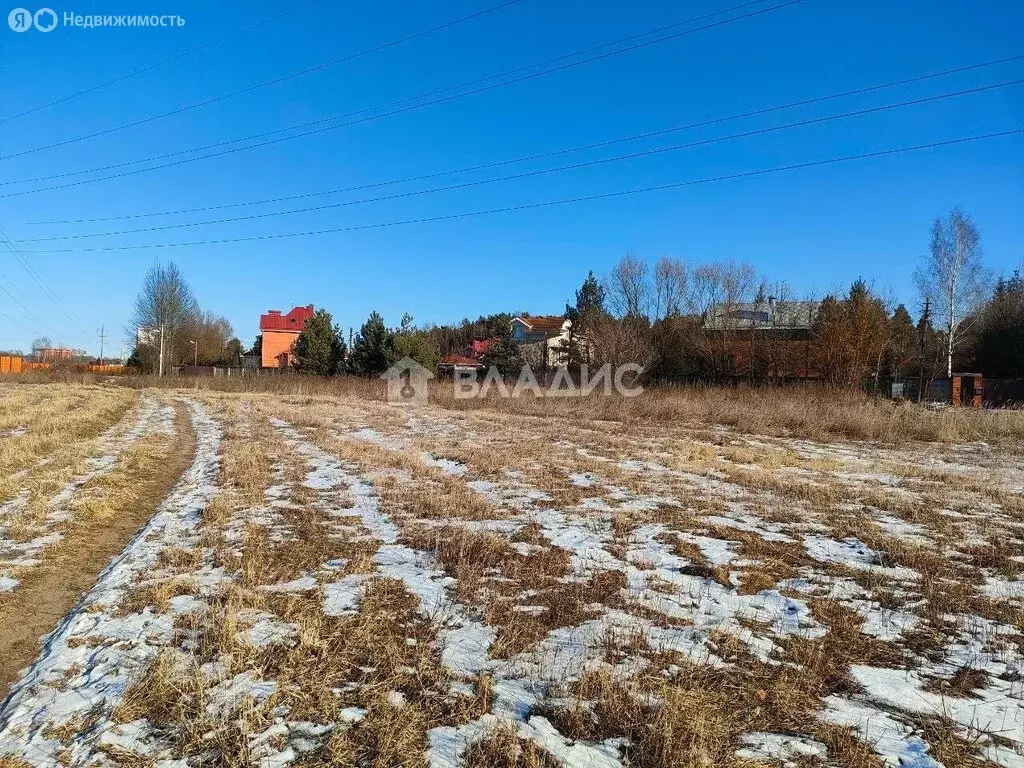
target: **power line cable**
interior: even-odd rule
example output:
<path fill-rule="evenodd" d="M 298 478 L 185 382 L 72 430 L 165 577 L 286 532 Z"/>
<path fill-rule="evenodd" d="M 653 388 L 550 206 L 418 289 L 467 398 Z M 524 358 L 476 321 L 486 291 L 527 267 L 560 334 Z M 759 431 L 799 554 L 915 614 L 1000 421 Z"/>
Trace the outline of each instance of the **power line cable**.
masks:
<path fill-rule="evenodd" d="M 258 22 L 254 23 L 201 45 L 181 52 L 156 62 L 128 72 L 101 83 L 16 114 L 0 119 L 0 125 L 44 110 L 125 81 L 137 76 L 157 69 L 189 56 L 203 51 L 246 33 L 267 25 L 317 4 L 323 0 L 312 0 L 305 3 Z"/>
<path fill-rule="evenodd" d="M 806 0 L 789 0 L 788 2 L 696 28 L 542 71 L 420 103 L 338 124 L 314 129 L 258 143 L 101 177 L 0 195 L 1 198 L 52 191 L 121 178 L 258 148 L 339 129 L 448 102 L 602 60 L 645 47 L 750 18 L 798 4 Z M 103 167 L 53 176 L 4 182 L 0 184 L 26 183 L 71 175 L 78 175 L 138 164 L 229 145 L 287 132 L 340 119 L 349 115 L 360 114 L 455 90 L 527 70 L 583 54 L 581 51 L 476 80 L 348 113 L 331 116 L 299 125 L 151 157 Z M 669 26 L 675 27 L 759 3 L 765 0 L 754 0 L 748 3 Z M 595 50 L 624 42 L 619 41 L 600 45 L 587 50 Z M 628 40 L 646 36 L 653 32 L 646 32 L 623 39 Z"/>
<path fill-rule="evenodd" d="M 387 201 L 499 183 L 651 156 L 803 127 L 954 98 L 1021 84 L 1024 79 L 1019 79 L 889 104 L 736 133 L 730 135 L 582 162 L 552 168 L 540 169 L 503 176 L 371 198 L 235 217 L 192 222 L 187 222 L 106 232 L 50 236 L 17 241 L 21 243 L 32 243 L 119 236 L 202 226 L 232 223 L 335 209 L 355 205 Z"/>
<path fill-rule="evenodd" d="M 34 334 L 38 332 L 39 328 L 33 328 L 25 324 L 18 319 L 0 310 L 0 316 L 28 331 L 30 333 Z"/>
<path fill-rule="evenodd" d="M 162 113 L 65 140 L 35 147 L 0 156 L 0 160 L 7 160 L 69 145 L 147 124 L 258 90 L 360 58 L 466 22 L 522 2 L 522 0 L 507 0 L 501 4 L 407 35 L 389 41 L 318 65 L 300 70 L 221 95 L 190 104 Z"/>
<path fill-rule="evenodd" d="M 62 249 L 34 249 L 27 253 L 81 253 L 173 248 L 263 241 L 349 232 L 452 220 L 503 213 L 516 212 L 576 203 L 618 198 L 627 196 L 752 177 L 854 161 L 963 144 L 1024 133 L 1024 128 L 1008 130 L 916 145 L 845 156 L 732 174 L 576 197 L 544 201 L 490 209 L 387 222 L 314 230 L 196 241 Z"/>
<path fill-rule="evenodd" d="M 30 277 L 44 293 L 65 316 L 71 323 L 81 323 L 84 327 L 84 321 L 79 317 L 68 311 L 59 297 L 46 283 L 17 244 L 9 235 L 4 226 L 0 222 L 0 241 L 11 253 Z"/>
<path fill-rule="evenodd" d="M 7 287 L 0 283 L 0 292 L 9 297 L 10 301 L 18 305 L 25 316 L 42 327 L 47 327 L 44 321 L 13 293 Z M 0 280 L 8 282 L 12 287 L 17 288 L 16 283 L 4 274 L 0 272 Z"/>
<path fill-rule="evenodd" d="M 514 158 L 501 160 L 460 168 L 336 189 L 269 198 L 181 209 L 100 217 L 26 222 L 27 225 L 56 225 L 89 223 L 186 214 L 298 200 L 432 179 L 542 159 L 655 137 L 771 113 L 920 82 L 1024 59 L 1024 54 L 913 77 L 783 104 L 648 132 Z"/>
<path fill-rule="evenodd" d="M 37 324 L 39 328 L 47 329 L 50 332 L 61 336 L 61 332 L 45 321 L 4 285 L 0 282 L 0 291 L 8 297 L 10 301 L 18 306 L 25 317 L 31 321 Z M 0 273 L 0 280 L 5 281 L 13 288 L 19 291 L 27 298 L 29 297 L 22 289 L 18 288 L 17 284 L 3 273 Z M 1 243 L 10 250 L 10 245 L 0 238 Z"/>

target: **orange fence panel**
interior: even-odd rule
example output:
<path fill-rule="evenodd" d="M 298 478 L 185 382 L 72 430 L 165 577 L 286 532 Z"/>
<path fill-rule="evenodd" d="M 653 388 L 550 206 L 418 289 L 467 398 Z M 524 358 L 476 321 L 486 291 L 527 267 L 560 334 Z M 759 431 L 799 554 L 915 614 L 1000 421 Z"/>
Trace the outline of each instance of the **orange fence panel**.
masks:
<path fill-rule="evenodd" d="M 5 355 L 0 357 L 0 374 L 15 373 L 20 373 L 23 369 L 23 358 L 19 356 L 9 356 Z"/>

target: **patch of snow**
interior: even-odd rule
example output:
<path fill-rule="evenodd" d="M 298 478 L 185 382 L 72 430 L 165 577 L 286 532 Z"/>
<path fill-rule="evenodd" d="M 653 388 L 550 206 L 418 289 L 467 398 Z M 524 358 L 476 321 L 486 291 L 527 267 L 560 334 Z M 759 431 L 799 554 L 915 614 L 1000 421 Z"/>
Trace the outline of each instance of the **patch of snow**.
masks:
<path fill-rule="evenodd" d="M 428 465 L 439 469 L 446 474 L 454 476 L 462 476 L 468 471 L 468 467 L 464 464 L 455 460 L 441 457 L 436 457 L 428 452 L 424 451 L 421 455 L 423 462 Z"/>
<path fill-rule="evenodd" d="M 599 480 L 596 476 L 590 473 L 573 473 L 569 475 L 569 477 L 571 483 L 576 486 L 586 488 L 592 487 L 598 484 Z"/>
<path fill-rule="evenodd" d="M 924 690 L 925 682 L 916 672 L 863 665 L 851 665 L 850 674 L 866 691 L 865 696 L 873 702 L 904 712 L 944 716 L 970 730 L 997 735 L 1024 746 L 1024 691 L 1018 683 L 990 677 L 988 685 L 970 697 L 949 697 Z"/>
<path fill-rule="evenodd" d="M 988 576 L 980 589 L 983 594 L 994 599 L 1001 600 L 1024 600 L 1024 577 L 1020 577 L 1014 580 L 1009 580 L 999 576 Z"/>
<path fill-rule="evenodd" d="M 345 707 L 339 711 L 339 721 L 346 723 L 355 723 L 364 719 L 367 713 L 367 710 L 359 707 L 352 706 L 350 707 Z"/>
<path fill-rule="evenodd" d="M 920 579 L 920 574 L 912 569 L 901 567 L 887 567 L 880 565 L 880 556 L 867 545 L 858 539 L 852 537 L 841 541 L 818 535 L 806 535 L 803 542 L 808 555 L 819 562 L 834 563 L 858 570 L 868 571 L 900 581 L 915 581 Z"/>
<path fill-rule="evenodd" d="M 261 591 L 276 593 L 298 593 L 311 591 L 317 588 L 319 583 L 316 577 L 307 575 L 288 582 L 260 586 L 257 588 Z"/>
<path fill-rule="evenodd" d="M 817 758 L 823 761 L 827 758 L 827 747 L 822 743 L 807 737 L 760 732 L 742 734 L 740 740 L 744 747 L 736 751 L 736 757 L 753 760 L 772 760 L 781 762 L 787 765 L 795 765 L 794 761 L 809 758 Z"/>
<path fill-rule="evenodd" d="M 60 762 L 81 765 L 93 762 L 97 749 L 96 738 L 79 738 L 67 745 L 47 734 L 73 717 L 88 715 L 95 726 L 91 733 L 99 735 L 110 725 L 110 714 L 130 685 L 139 679 L 172 636 L 173 615 L 154 615 L 150 609 L 120 617 L 119 606 L 127 591 L 156 569 L 162 550 L 174 546 L 191 546 L 198 542 L 197 528 L 203 511 L 217 490 L 220 462 L 221 428 L 198 402 L 186 400 L 196 434 L 196 452 L 191 464 L 145 526 L 97 580 L 96 584 L 45 640 L 39 657 L 12 687 L 0 713 L 0 755 L 21 759 L 33 765 L 50 766 Z"/>
<path fill-rule="evenodd" d="M 298 627 L 292 623 L 283 622 L 278 616 L 264 611 L 246 610 L 238 613 L 237 617 L 240 623 L 248 628 L 239 631 L 237 635 L 238 640 L 255 648 L 264 648 L 276 645 L 292 646 L 298 641 Z"/>
<path fill-rule="evenodd" d="M 212 718 L 223 719 L 229 717 L 238 710 L 248 701 L 258 704 L 269 698 L 277 689 L 277 682 L 259 679 L 253 672 L 244 672 L 224 681 L 207 691 L 205 711 Z"/>
<path fill-rule="evenodd" d="M 927 754 L 929 747 L 915 732 L 912 728 L 888 714 L 873 707 L 865 706 L 833 694 L 824 700 L 824 708 L 819 714 L 819 718 L 826 722 L 854 729 L 863 741 L 871 746 L 887 768 L 943 768 L 943 766 Z"/>
<path fill-rule="evenodd" d="M 547 752 L 567 768 L 622 768 L 617 743 L 607 744 L 594 744 L 566 739 L 545 717 L 533 716 L 524 725 L 520 725 L 518 733 L 521 737 L 530 739 Z"/>
<path fill-rule="evenodd" d="M 337 581 L 324 585 L 324 599 L 323 610 L 326 615 L 337 617 L 354 614 L 358 611 L 358 591 L 362 584 L 370 576 L 367 574 L 352 574 Z"/>
<path fill-rule="evenodd" d="M 490 648 L 496 638 L 496 634 L 494 629 L 481 623 L 464 619 L 462 625 L 453 629 L 443 629 L 438 632 L 438 639 L 442 646 L 441 657 L 442 664 L 452 672 L 467 677 L 474 676 L 486 667 Z"/>
<path fill-rule="evenodd" d="M 679 539 L 683 541 L 697 546 L 701 553 L 711 565 L 729 565 L 737 556 L 731 547 L 738 546 L 739 542 L 714 538 L 692 534 L 688 532 L 675 532 Z"/>

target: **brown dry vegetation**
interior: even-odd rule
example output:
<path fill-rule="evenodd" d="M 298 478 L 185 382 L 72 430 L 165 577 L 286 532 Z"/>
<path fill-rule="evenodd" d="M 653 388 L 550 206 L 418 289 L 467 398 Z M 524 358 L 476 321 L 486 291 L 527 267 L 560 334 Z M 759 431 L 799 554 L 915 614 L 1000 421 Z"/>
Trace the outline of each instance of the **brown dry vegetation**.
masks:
<path fill-rule="evenodd" d="M 93 583 L 97 576 L 124 547 L 133 535 L 152 515 L 191 459 L 193 438 L 187 415 L 180 406 L 176 409 L 173 438 L 151 436 L 126 451 L 112 471 L 83 485 L 73 506 L 74 515 L 69 523 L 47 528 L 50 532 L 61 531 L 63 539 L 40 553 L 41 564 L 28 570 L 15 572 L 22 580 L 17 590 L 0 596 L 0 692 L 14 680 L 19 670 L 28 665 L 37 653 L 39 639 L 52 629 Z M 38 480 L 32 491 L 50 487 Z M 125 420 L 133 419 L 130 411 Z"/>
<path fill-rule="evenodd" d="M 376 382 L 269 377 L 189 389 L 223 425 L 221 490 L 203 514 L 200 546 L 165 545 L 157 570 L 122 603 L 122 612 L 169 611 L 175 597 L 192 596 L 200 607 L 175 619 L 175 638 L 125 696 L 113 716 L 119 724 L 145 719 L 158 730 L 166 756 L 242 767 L 269 754 L 253 738 L 280 719 L 331 725 L 295 765 L 424 766 L 432 729 L 464 725 L 495 711 L 506 672 L 555 639 L 615 615 L 631 621 L 600 634 L 588 663 L 544 685 L 544 692 L 521 720 L 503 719 L 460 757 L 467 767 L 551 768 L 562 763 L 531 733 L 530 718 L 546 718 L 571 745 L 614 741 L 624 766 L 650 768 L 762 765 L 737 755 L 743 735 L 761 731 L 815 739 L 827 748 L 831 765 L 877 768 L 884 763 L 861 733 L 821 720 L 822 701 L 830 696 L 873 705 L 850 671 L 854 665 L 922 671 L 926 692 L 971 701 L 996 675 L 980 667 L 940 668 L 969 621 L 991 620 L 1009 629 L 981 645 L 1010 659 L 1024 647 L 1024 603 L 983 594 L 988 578 L 1018 579 L 1024 513 L 1018 489 L 1024 470 L 1012 450 L 975 445 L 967 452 L 909 443 L 908 438 L 1015 443 L 1022 435 L 1019 413 L 933 412 L 847 395 L 771 390 L 653 392 L 631 401 L 436 402 L 431 408 L 406 411 L 381 402 Z M 445 663 L 445 611 L 424 609 L 411 585 L 379 568 L 381 545 L 351 513 L 354 477 L 367 484 L 380 511 L 398 530 L 393 547 L 416 551 L 426 573 L 463 615 L 493 630 L 486 671 L 460 675 Z M 894 712 L 945 766 L 981 765 L 985 738 L 942 715 Z M 774 599 L 779 593 L 802 603 L 822 633 L 775 631 L 769 619 L 748 614 L 712 621 L 695 609 L 728 610 L 704 600 Z M 230 712 L 209 709 L 221 681 L 248 674 L 277 686 L 263 702 L 247 699 Z M 814 536 L 839 546 L 854 540 L 873 560 L 830 561 L 805 543 Z M 331 584 L 356 578 L 359 606 L 337 616 L 325 611 Z M 864 621 L 868 613 L 905 613 L 914 619 L 901 631 L 871 635 Z M 658 634 L 684 631 L 720 665 L 654 641 Z M 347 477 L 338 487 L 310 482 L 320 456 L 330 457 Z M 861 437 L 901 445 L 897 450 L 847 442 L 829 445 L 782 437 L 788 433 L 805 437 Z M 263 645 L 249 640 L 257 616 L 269 616 L 283 638 Z M 146 760 L 109 747 L 106 755 L 130 766 Z M 280 587 L 311 576 L 315 585 L 282 592 Z M 359 708 L 361 720 L 341 722 L 344 708 Z M 141 460 L 124 464 L 129 474 L 150 471 Z M 280 733 L 268 742 L 276 751 L 291 743 Z M 458 472 L 446 471 L 437 458 L 459 462 Z M 799 767 L 823 764 L 807 756 L 793 759 Z M 198 577 L 219 568 L 217 582 Z"/>
<path fill-rule="evenodd" d="M 512 415 L 568 419 L 581 422 L 600 421 L 719 425 L 750 434 L 804 437 L 816 440 L 843 438 L 897 444 L 913 441 L 955 443 L 979 440 L 998 441 L 1019 450 L 1024 437 L 1024 412 L 963 409 L 928 410 L 911 403 L 898 403 L 859 392 L 811 385 L 788 388 L 714 387 L 697 385 L 650 388 L 638 397 L 594 396 L 583 398 L 455 399 L 449 386 L 442 382 L 433 383 L 430 402 L 444 408 L 458 410 L 493 410 Z M 385 400 L 382 382 L 354 377 L 261 376 L 251 377 L 198 379 L 187 384 L 191 388 L 253 393 L 267 393 Z M 120 383 L 130 387 L 181 386 L 181 380 L 149 377 L 125 377 Z"/>

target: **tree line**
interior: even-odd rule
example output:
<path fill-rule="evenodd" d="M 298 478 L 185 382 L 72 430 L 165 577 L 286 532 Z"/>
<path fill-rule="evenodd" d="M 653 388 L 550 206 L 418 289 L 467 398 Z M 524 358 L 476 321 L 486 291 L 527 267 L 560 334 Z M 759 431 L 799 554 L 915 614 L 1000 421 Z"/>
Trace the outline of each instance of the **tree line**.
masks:
<path fill-rule="evenodd" d="M 157 264 L 149 269 L 134 304 L 133 327 L 125 330 L 126 338 L 133 346 L 133 351 L 127 362 L 128 365 L 146 371 L 156 371 L 159 365 L 160 343 L 159 339 L 162 328 L 165 366 L 196 363 L 203 365 L 240 366 L 243 350 L 242 342 L 235 336 L 231 324 L 223 317 L 202 310 L 190 286 L 177 266 L 171 262 L 165 265 Z"/>
<path fill-rule="evenodd" d="M 868 385 L 879 389 L 887 379 L 928 382 L 953 370 L 976 370 L 995 377 L 1024 377 L 1024 280 L 1019 273 L 994 281 L 984 265 L 978 229 L 966 212 L 956 209 L 933 222 L 926 252 L 914 277 L 921 297 L 914 311 L 862 278 L 846 289 L 822 296 L 798 295 L 785 283 L 760 275 L 751 264 L 739 261 L 693 262 L 666 255 L 652 263 L 627 253 L 601 280 L 591 270 L 563 309 L 572 326 L 550 363 L 578 371 L 582 365 L 638 364 L 649 382 L 748 380 L 775 383 L 812 378 L 840 387 Z M 502 312 L 446 325 L 417 326 L 407 313 L 397 327 L 388 327 L 380 313 L 373 311 L 348 345 L 329 311 L 318 309 L 299 335 L 294 350 L 294 366 L 300 373 L 378 375 L 406 356 L 433 370 L 445 356 L 474 354 L 482 366 L 494 366 L 509 376 L 517 376 L 525 357 L 511 334 L 511 319 L 522 313 Z M 175 264 L 151 268 L 135 305 L 137 327 L 164 327 L 168 364 L 186 362 L 197 353 L 200 364 L 236 364 L 243 349 L 225 319 L 202 311 Z M 152 369 L 153 346 L 137 345 L 132 359 Z M 470 346 L 485 340 L 477 356 Z M 251 352 L 259 354 L 259 336 Z"/>
<path fill-rule="evenodd" d="M 786 283 L 759 275 L 751 264 L 729 260 L 701 264 L 666 255 L 653 263 L 627 253 L 602 280 L 590 272 L 563 311 L 572 324 L 567 339 L 561 342 L 556 363 L 574 369 L 607 363 L 642 365 L 648 381 L 734 381 L 739 378 L 772 383 L 812 378 L 840 387 L 863 386 L 879 388 L 887 380 L 917 381 L 923 385 L 954 370 L 979 371 L 995 377 L 1024 377 L 1024 279 L 1018 274 L 994 282 L 983 262 L 980 233 L 971 218 L 959 208 L 933 222 L 927 251 L 914 275 L 921 299 L 914 311 L 860 277 L 846 289 L 821 296 L 796 295 Z M 389 330 L 375 311 L 361 328 L 347 362 L 323 366 L 300 354 L 297 367 L 306 370 L 378 374 L 406 354 L 432 369 L 444 355 L 465 354 L 474 340 L 491 341 L 479 362 L 515 377 L 524 359 L 510 332 L 510 320 L 519 313 L 499 313 L 451 325 L 416 328 L 407 314 L 399 328 Z"/>

